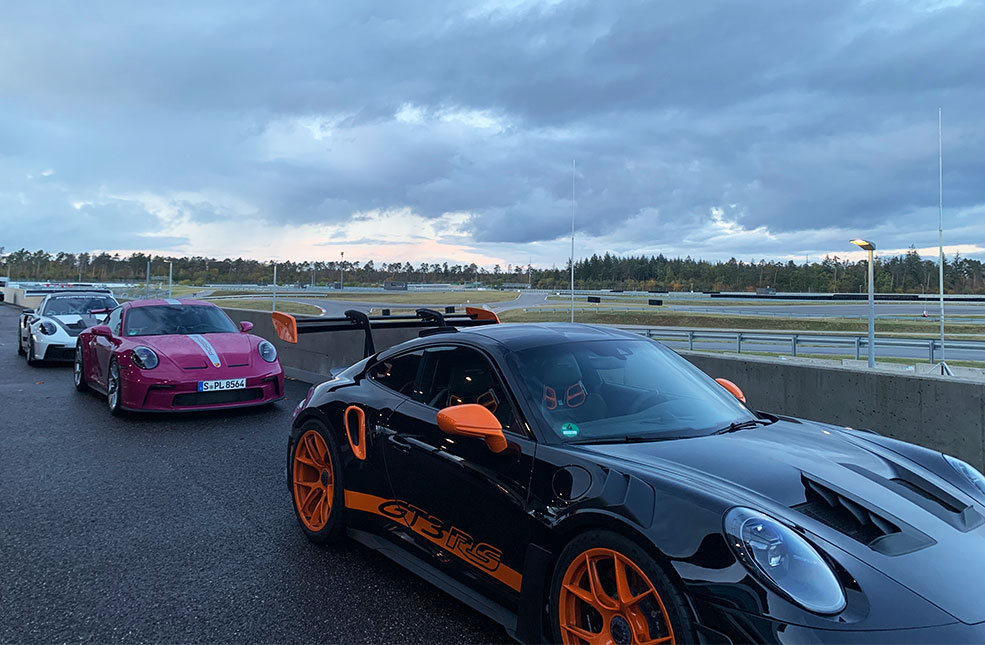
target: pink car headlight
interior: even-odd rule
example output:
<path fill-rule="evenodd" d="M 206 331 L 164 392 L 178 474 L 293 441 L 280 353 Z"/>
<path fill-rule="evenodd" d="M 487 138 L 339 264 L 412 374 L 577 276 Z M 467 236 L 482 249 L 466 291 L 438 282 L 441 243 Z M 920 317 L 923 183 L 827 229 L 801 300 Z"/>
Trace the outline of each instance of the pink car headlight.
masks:
<path fill-rule="evenodd" d="M 144 346 L 140 346 L 132 350 L 131 357 L 132 362 L 139 368 L 147 370 L 155 368 L 159 363 L 159 359 L 155 352 L 149 348 Z"/>

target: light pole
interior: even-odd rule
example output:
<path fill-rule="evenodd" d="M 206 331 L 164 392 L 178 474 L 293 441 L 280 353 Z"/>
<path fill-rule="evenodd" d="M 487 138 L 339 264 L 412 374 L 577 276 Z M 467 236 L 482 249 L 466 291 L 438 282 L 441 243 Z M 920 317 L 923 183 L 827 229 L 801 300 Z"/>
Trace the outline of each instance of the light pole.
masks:
<path fill-rule="evenodd" d="M 861 239 L 853 239 L 851 243 L 868 252 L 868 296 L 869 310 L 868 333 L 868 368 L 875 368 L 874 321 L 875 316 L 874 307 L 874 272 L 873 255 L 876 247 L 874 243 Z"/>
<path fill-rule="evenodd" d="M 940 315 L 940 333 L 941 361 L 938 366 L 941 374 L 950 376 L 954 374 L 945 361 L 944 332 L 944 260 L 942 227 L 943 209 L 943 176 L 942 153 L 942 109 L 939 107 L 939 126 L 938 130 L 939 138 L 939 281 Z"/>
<path fill-rule="evenodd" d="M 570 322 L 574 324 L 574 277 L 575 273 L 574 264 L 575 238 L 575 179 L 576 167 L 575 160 L 572 160 L 572 203 L 571 234 L 570 276 Z"/>
<path fill-rule="evenodd" d="M 340 276 L 339 287 L 340 291 L 344 289 L 344 251 L 340 252 L 341 257 L 340 266 Z"/>
<path fill-rule="evenodd" d="M 276 262 L 273 262 L 273 279 L 272 302 L 272 311 L 276 311 L 277 284 L 277 266 Z"/>
<path fill-rule="evenodd" d="M 168 298 L 172 298 L 173 271 L 173 261 L 168 259 L 169 267 L 169 279 L 168 294 Z"/>

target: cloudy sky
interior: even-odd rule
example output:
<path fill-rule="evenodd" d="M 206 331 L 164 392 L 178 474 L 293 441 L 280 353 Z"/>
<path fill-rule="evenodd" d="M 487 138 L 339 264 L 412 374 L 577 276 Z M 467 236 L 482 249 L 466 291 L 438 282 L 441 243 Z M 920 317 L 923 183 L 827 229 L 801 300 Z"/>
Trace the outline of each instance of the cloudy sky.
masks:
<path fill-rule="evenodd" d="M 434 1 L 236 2 L 4 2 L 0 31 L 0 247 L 73 251 L 92 250 L 285 259 L 358 259 L 533 264 L 564 264 L 574 205 L 578 256 L 599 252 L 747 259 L 852 256 L 847 239 L 863 234 L 890 252 L 913 245 L 931 255 L 937 242 L 937 108 L 944 111 L 945 250 L 985 259 L 985 6 L 980 0 L 861 0 L 646 2 L 584 0 L 461 2 Z"/>

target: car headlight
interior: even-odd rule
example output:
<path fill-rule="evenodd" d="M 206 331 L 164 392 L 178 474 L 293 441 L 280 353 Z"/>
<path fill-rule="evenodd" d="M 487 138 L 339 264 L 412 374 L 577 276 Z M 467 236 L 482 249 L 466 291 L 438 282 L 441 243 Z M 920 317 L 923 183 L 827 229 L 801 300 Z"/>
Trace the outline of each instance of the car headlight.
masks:
<path fill-rule="evenodd" d="M 152 369 L 159 365 L 159 358 L 153 350 L 144 346 L 140 346 L 133 349 L 131 359 L 136 366 L 142 369 Z"/>
<path fill-rule="evenodd" d="M 840 612 L 846 605 L 846 598 L 841 585 L 830 567 L 813 546 L 798 534 L 782 523 L 762 513 L 744 507 L 735 507 L 725 515 L 724 529 L 733 547 L 745 565 L 756 574 L 760 575 L 778 591 L 809 611 L 821 614 L 832 614 Z"/>
<path fill-rule="evenodd" d="M 258 344 L 258 352 L 263 360 L 270 363 L 274 362 L 277 358 L 277 352 L 274 346 L 269 341 L 263 340 Z"/>
<path fill-rule="evenodd" d="M 49 321 L 42 321 L 39 326 L 39 330 L 42 334 L 47 335 L 54 335 L 57 330 L 55 324 Z"/>
<path fill-rule="evenodd" d="M 983 495 L 985 495 L 985 475 L 969 464 L 959 459 L 948 455 L 944 455 L 945 460 L 959 473 L 965 478 Z"/>

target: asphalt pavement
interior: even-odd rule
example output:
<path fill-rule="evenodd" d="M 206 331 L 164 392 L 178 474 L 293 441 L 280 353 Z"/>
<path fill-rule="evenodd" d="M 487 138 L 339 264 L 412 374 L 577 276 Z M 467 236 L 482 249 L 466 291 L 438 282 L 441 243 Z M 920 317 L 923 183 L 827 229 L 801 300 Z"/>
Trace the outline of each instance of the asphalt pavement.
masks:
<path fill-rule="evenodd" d="M 506 642 L 505 630 L 383 557 L 350 541 L 326 549 L 308 543 L 296 523 L 286 482 L 286 443 L 291 410 L 306 392 L 309 385 L 289 380 L 286 399 L 271 407 L 212 413 L 110 416 L 103 397 L 73 390 L 70 366 L 30 368 L 16 352 L 15 328 L 18 309 L 0 306 L 0 643 L 68 642 L 267 643 L 352 642 Z"/>

